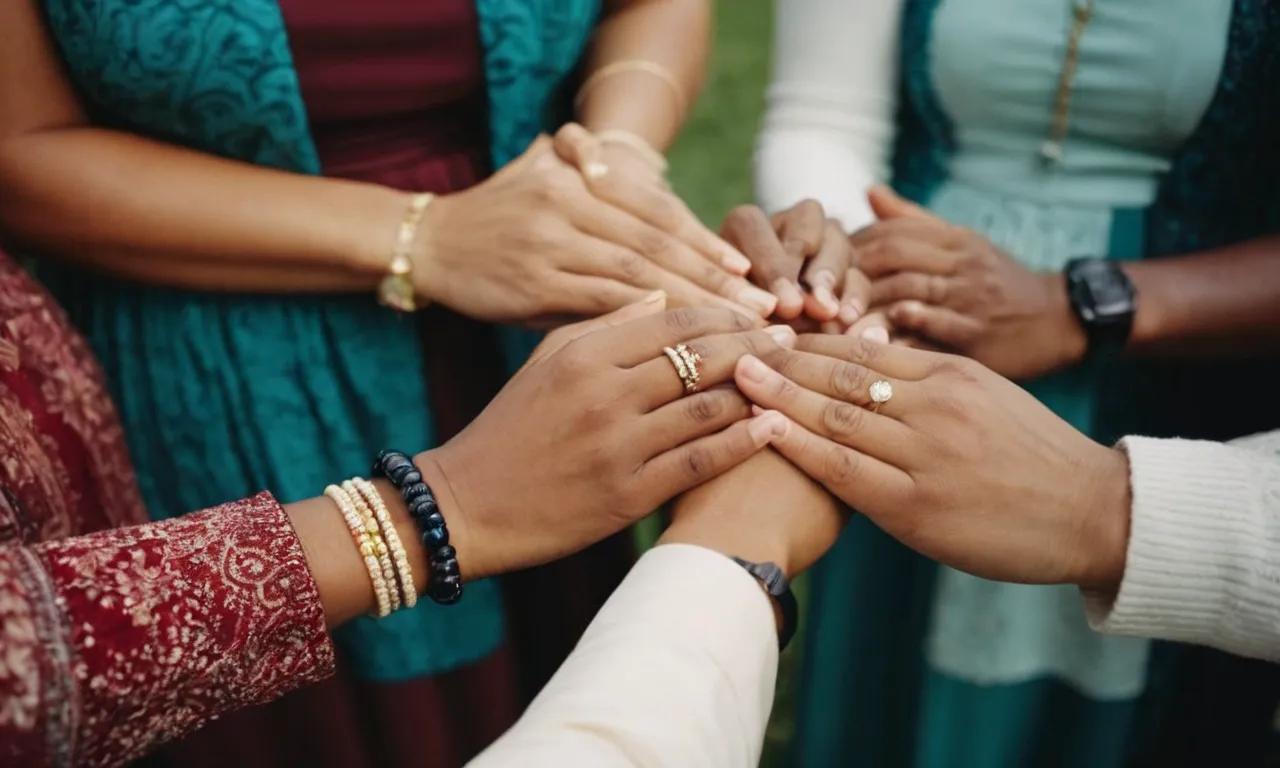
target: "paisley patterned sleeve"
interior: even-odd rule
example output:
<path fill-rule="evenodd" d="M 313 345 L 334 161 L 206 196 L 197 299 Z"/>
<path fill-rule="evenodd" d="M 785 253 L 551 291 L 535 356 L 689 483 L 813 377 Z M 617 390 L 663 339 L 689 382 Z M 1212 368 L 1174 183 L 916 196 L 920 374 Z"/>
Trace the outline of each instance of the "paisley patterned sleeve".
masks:
<path fill-rule="evenodd" d="M 230 710 L 266 702 L 298 686 L 324 678 L 333 672 L 334 659 L 318 594 L 300 544 L 281 506 L 267 494 L 180 518 L 27 546 L 0 546 L 0 765 L 100 766 L 121 764 Z"/>

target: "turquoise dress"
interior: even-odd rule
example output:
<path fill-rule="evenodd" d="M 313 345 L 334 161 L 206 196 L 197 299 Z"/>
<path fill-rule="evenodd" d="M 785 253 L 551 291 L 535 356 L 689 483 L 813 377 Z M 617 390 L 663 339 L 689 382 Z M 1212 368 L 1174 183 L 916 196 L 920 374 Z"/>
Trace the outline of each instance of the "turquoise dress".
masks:
<path fill-rule="evenodd" d="M 372 296 L 246 296 L 161 289 L 89 275 L 77 269 L 48 264 L 41 272 L 96 349 L 119 407 L 146 503 L 154 519 L 175 516 L 269 488 L 285 503 L 319 494 L 328 482 L 369 471 L 371 457 L 384 447 L 424 450 L 436 441 L 416 323 L 379 306 Z M 96 122 L 226 157 L 303 174 L 321 173 L 281 12 L 275 0 L 243 0 L 194 4 L 179 0 L 46 0 L 46 22 Z M 489 94 L 492 161 L 497 168 L 522 152 L 555 117 L 559 86 L 576 65 L 599 15 L 600 0 L 476 0 Z M 484 657 L 496 649 L 504 634 L 503 606 L 496 582 L 478 582 L 458 605 L 444 609 L 426 600 L 383 621 L 357 620 L 335 634 L 345 659 L 364 678 L 391 682 L 445 672 Z M 520 364 L 531 347 L 531 337 L 514 332 L 505 340 L 511 368 Z"/>
<path fill-rule="evenodd" d="M 931 130 L 923 140 L 903 126 L 895 184 L 944 219 L 977 230 L 1032 270 L 1058 272 L 1074 256 L 1140 259 L 1145 253 L 1146 215 L 1180 148 L 1196 130 L 1218 90 L 1233 8 L 1231 0 L 1099 0 L 1082 38 L 1062 164 L 1050 169 L 1037 151 L 1050 132 L 1053 102 L 1072 18 L 1072 0 L 921 0 L 908 3 L 903 26 L 902 70 L 905 105 Z M 1149 651 L 1146 641 L 1100 636 L 1089 630 L 1075 588 L 999 584 L 936 566 L 900 547 L 864 519 L 857 519 L 815 573 L 798 729 L 800 765 L 942 766 L 1117 766 L 1125 757 L 1136 702 L 1145 688 Z M 1105 393 L 1112 409 L 1123 397 L 1121 376 L 1097 362 L 1025 384 L 1033 394 L 1076 427 L 1102 440 L 1114 433 L 1098 409 Z"/>

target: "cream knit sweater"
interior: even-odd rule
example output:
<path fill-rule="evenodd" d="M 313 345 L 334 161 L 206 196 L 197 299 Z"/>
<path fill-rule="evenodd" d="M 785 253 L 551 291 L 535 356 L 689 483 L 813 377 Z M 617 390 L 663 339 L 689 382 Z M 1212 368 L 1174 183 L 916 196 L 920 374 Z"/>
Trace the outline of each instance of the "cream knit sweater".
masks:
<path fill-rule="evenodd" d="M 1245 656 L 1280 660 L 1280 434 L 1279 430 L 1225 444 L 1129 437 L 1120 442 L 1130 459 L 1132 495 L 1131 532 L 1124 579 L 1114 599 L 1085 596 L 1091 622 L 1100 632 L 1158 638 L 1216 647 Z"/>

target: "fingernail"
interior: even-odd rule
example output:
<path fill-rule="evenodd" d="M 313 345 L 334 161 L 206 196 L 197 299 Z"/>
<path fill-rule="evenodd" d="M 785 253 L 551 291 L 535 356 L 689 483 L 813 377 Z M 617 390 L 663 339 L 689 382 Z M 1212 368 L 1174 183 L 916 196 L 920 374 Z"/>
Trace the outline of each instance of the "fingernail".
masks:
<path fill-rule="evenodd" d="M 746 274 L 750 271 L 751 263 L 747 257 L 726 245 L 721 248 L 721 256 L 722 266 L 727 270 L 737 275 L 741 276 Z"/>
<path fill-rule="evenodd" d="M 583 171 L 587 178 L 595 180 L 602 178 L 608 174 L 609 170 L 608 166 L 603 163 L 596 161 L 590 161 L 585 164 Z"/>
<path fill-rule="evenodd" d="M 862 338 L 875 343 L 888 344 L 890 340 L 889 332 L 884 328 L 879 326 L 875 326 L 865 330 L 862 334 Z"/>
<path fill-rule="evenodd" d="M 759 383 L 766 381 L 771 371 L 764 363 L 754 356 L 747 355 L 740 360 L 738 366 L 739 373 L 746 379 Z"/>
<path fill-rule="evenodd" d="M 865 311 L 865 307 L 861 301 L 857 299 L 852 299 L 847 301 L 840 311 L 840 320 L 847 325 L 851 325 L 859 319 Z"/>
<path fill-rule="evenodd" d="M 764 411 L 749 422 L 748 431 L 755 443 L 762 446 L 783 436 L 787 425 L 781 414 L 775 411 Z"/>
<path fill-rule="evenodd" d="M 815 299 L 826 309 L 834 313 L 839 309 L 839 304 L 831 288 L 825 285 L 816 285 L 813 290 Z"/>
<path fill-rule="evenodd" d="M 770 287 L 779 304 L 784 305 L 795 310 L 799 310 L 804 300 L 803 295 L 798 285 L 784 277 L 774 280 Z"/>
<path fill-rule="evenodd" d="M 778 298 L 769 293 L 752 286 L 746 286 L 737 295 L 738 302 L 756 311 L 763 317 L 772 314 L 778 303 Z"/>
<path fill-rule="evenodd" d="M 773 339 L 778 345 L 788 349 L 794 348 L 797 337 L 795 331 L 790 326 L 784 325 L 773 325 L 764 329 Z"/>
<path fill-rule="evenodd" d="M 646 296 L 642 303 L 648 305 L 661 304 L 665 304 L 667 297 L 665 291 L 659 290 L 653 292 Z"/>

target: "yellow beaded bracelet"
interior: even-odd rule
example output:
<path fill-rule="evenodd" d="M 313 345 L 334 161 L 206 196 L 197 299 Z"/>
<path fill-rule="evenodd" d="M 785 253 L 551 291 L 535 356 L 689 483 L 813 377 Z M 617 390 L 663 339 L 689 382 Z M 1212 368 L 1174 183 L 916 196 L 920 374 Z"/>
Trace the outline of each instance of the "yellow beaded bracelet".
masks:
<path fill-rule="evenodd" d="M 387 507 L 374 485 L 367 480 L 357 477 L 351 481 L 364 500 L 373 510 L 375 518 L 380 527 L 382 535 L 386 542 L 396 569 L 402 600 L 406 608 L 413 608 L 418 600 L 412 569 L 408 560 L 407 552 L 396 530 Z"/>
<path fill-rule="evenodd" d="M 339 486 L 330 485 L 325 488 L 324 494 L 336 504 L 345 520 L 366 567 L 375 596 L 377 607 L 377 615 L 380 619 L 391 614 L 390 597 L 387 583 L 376 555 L 376 548 L 373 537 L 377 532 L 377 526 L 375 522 L 372 533 L 360 517 L 349 494 Z"/>
<path fill-rule="evenodd" d="M 374 538 L 374 552 L 388 587 L 391 613 L 399 610 L 401 603 L 400 591 L 397 587 L 397 576 L 391 556 L 391 550 L 382 531 L 382 527 L 377 519 L 373 510 L 350 479 L 342 483 L 342 490 L 348 495 L 367 530 L 372 529 Z"/>

